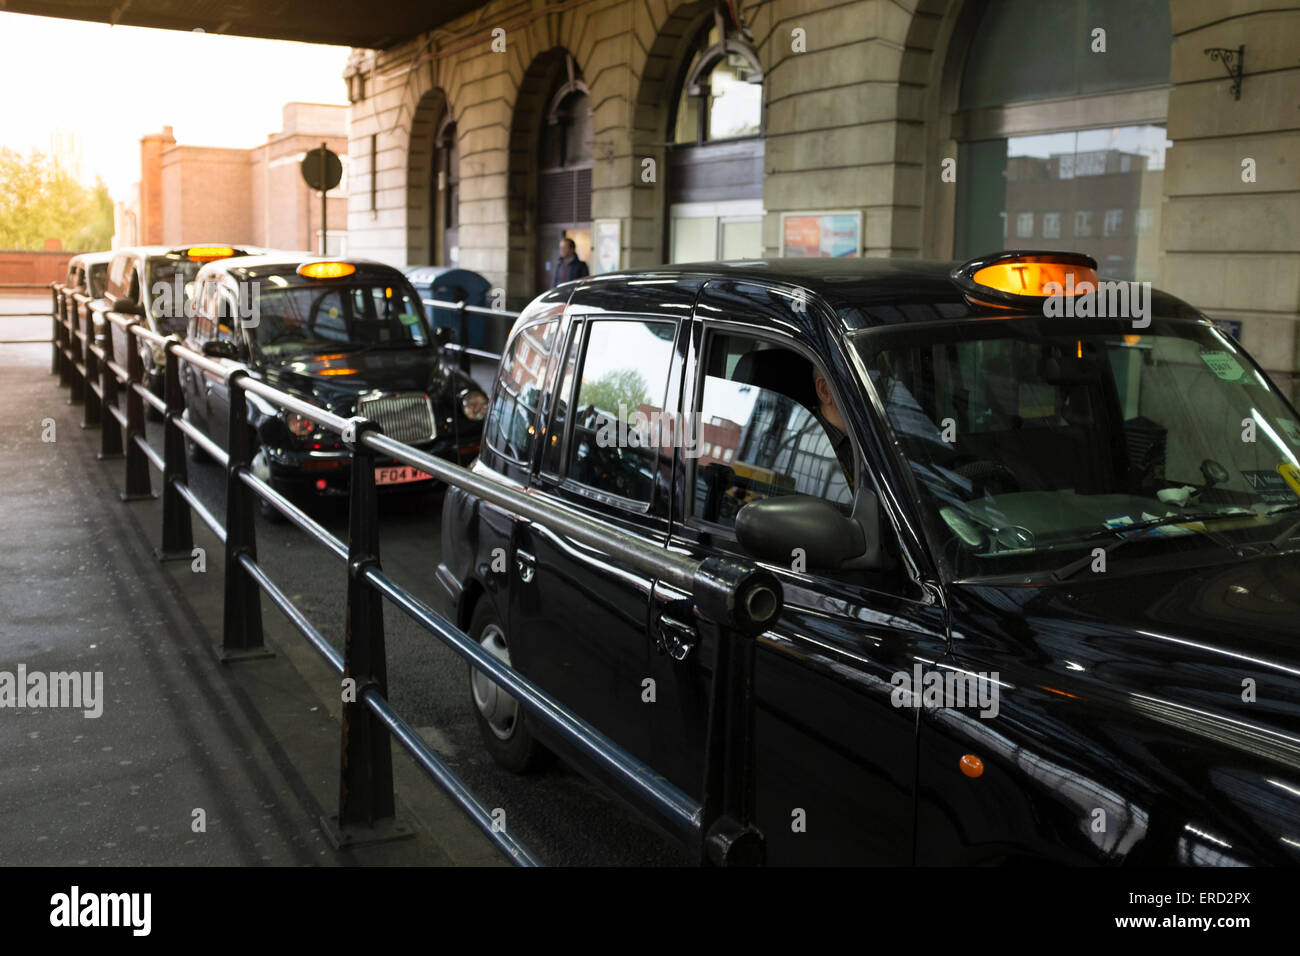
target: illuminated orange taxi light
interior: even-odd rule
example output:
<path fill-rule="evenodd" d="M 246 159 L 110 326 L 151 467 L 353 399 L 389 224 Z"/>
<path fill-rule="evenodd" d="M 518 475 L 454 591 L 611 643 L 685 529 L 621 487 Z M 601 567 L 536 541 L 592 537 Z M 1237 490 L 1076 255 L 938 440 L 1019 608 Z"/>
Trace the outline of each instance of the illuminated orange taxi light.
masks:
<path fill-rule="evenodd" d="M 1095 290 L 1098 276 L 1095 270 L 1085 265 L 1029 260 L 1009 260 L 984 267 L 975 272 L 971 280 L 979 286 L 1015 295 L 1045 297 L 1054 293 L 1068 295 L 1077 294 L 1082 283 L 1091 283 L 1091 288 Z M 1047 289 L 1054 282 L 1057 288 Z"/>
<path fill-rule="evenodd" d="M 318 374 L 328 376 L 340 376 L 357 374 L 357 370 L 352 368 L 330 368 L 319 370 Z"/>
<path fill-rule="evenodd" d="M 232 247 L 210 246 L 192 247 L 187 250 L 187 257 L 193 261 L 214 261 L 235 256 L 235 251 Z"/>
<path fill-rule="evenodd" d="M 350 263 L 329 261 L 305 263 L 298 267 L 297 272 L 304 277 L 320 279 L 342 278 L 354 274 L 357 269 Z"/>

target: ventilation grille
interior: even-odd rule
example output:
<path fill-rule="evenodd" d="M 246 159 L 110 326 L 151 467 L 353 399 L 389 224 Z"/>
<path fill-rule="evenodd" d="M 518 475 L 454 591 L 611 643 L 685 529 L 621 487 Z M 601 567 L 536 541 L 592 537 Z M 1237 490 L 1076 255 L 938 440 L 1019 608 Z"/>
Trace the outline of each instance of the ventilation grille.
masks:
<path fill-rule="evenodd" d="M 363 398 L 358 402 L 358 414 L 373 421 L 380 426 L 384 434 L 398 441 L 408 444 L 415 444 L 431 440 L 436 437 L 436 425 L 430 401 L 425 393 L 402 393 Z"/>

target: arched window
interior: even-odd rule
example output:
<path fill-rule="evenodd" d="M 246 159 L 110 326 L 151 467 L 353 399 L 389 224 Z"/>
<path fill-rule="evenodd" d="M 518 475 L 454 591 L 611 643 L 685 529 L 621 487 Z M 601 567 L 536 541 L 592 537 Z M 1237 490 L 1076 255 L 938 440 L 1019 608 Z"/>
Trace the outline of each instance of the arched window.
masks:
<path fill-rule="evenodd" d="M 433 185 L 435 200 L 431 205 L 431 233 L 435 238 L 436 246 L 434 262 L 453 266 L 459 264 L 459 159 L 456 124 L 449 110 L 443 114 L 435 142 L 434 177 Z"/>
<path fill-rule="evenodd" d="M 1127 279 L 1155 279 L 1165 154 L 1171 47 L 1169 0 L 1085 0 L 1069 4 L 1024 0 L 1000 0 L 975 9 L 953 132 L 959 142 L 954 256 L 960 260 L 1006 248 L 1046 248 L 1079 251 L 1095 257 L 1104 275 Z"/>
<path fill-rule="evenodd" d="M 763 72 L 756 54 L 719 10 L 714 12 L 711 24 L 699 30 L 685 59 L 668 135 L 673 144 L 668 153 L 668 258 L 674 262 L 757 258 L 762 255 L 763 103 Z"/>

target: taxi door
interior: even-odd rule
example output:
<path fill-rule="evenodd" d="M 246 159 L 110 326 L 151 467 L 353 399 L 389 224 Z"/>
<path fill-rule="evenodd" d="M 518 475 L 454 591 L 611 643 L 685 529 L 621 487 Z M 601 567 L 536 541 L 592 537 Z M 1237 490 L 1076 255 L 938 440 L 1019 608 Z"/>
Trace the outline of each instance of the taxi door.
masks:
<path fill-rule="evenodd" d="M 607 524 L 613 533 L 631 536 L 650 546 L 663 547 L 668 535 L 668 491 L 672 454 L 663 455 L 651 432 L 667 404 L 675 408 L 681 371 L 679 318 L 602 314 L 574 319 L 533 486 L 550 500 Z M 521 521 L 517 524 L 510 591 L 510 627 L 521 670 L 604 734 L 644 761 L 651 754 L 652 706 L 644 698 L 649 655 L 646 640 L 653 577 L 622 566 L 604 550 L 581 543 L 544 521 Z"/>
<path fill-rule="evenodd" d="M 918 655 L 938 656 L 947 644 L 941 610 L 923 600 L 899 572 L 818 572 L 799 568 L 764 563 L 781 580 L 786 605 L 777 625 L 759 637 L 755 662 L 757 781 L 757 822 L 767 839 L 768 859 L 776 863 L 909 864 L 912 860 L 917 712 L 893 706 L 891 676 L 911 669 Z M 787 492 L 820 496 L 848 511 L 854 496 L 851 485 L 866 477 L 856 446 L 857 475 L 846 476 L 826 430 L 817 417 L 811 350 L 747 317 L 752 300 L 740 283 L 710 284 L 700 298 L 708 314 L 738 321 L 693 322 L 685 401 L 699 415 L 694 449 L 678 450 L 682 480 L 674 497 L 671 546 L 700 559 L 719 554 L 746 557 L 734 534 L 735 515 L 747 502 Z M 698 798 L 702 789 L 714 649 L 712 635 L 697 624 L 690 596 L 657 581 L 652 604 L 651 641 L 657 647 L 650 666 L 656 682 L 656 766 L 676 784 Z"/>

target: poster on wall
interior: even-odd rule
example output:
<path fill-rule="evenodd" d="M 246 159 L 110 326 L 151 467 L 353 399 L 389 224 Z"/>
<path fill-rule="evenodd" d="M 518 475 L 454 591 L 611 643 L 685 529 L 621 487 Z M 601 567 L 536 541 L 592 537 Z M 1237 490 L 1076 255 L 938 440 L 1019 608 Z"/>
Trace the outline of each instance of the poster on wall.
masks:
<path fill-rule="evenodd" d="M 620 266 L 621 220 L 598 220 L 595 224 L 595 262 L 592 270 L 594 274 L 605 274 L 618 271 Z"/>
<path fill-rule="evenodd" d="M 856 257 L 860 255 L 861 235 L 861 212 L 810 212 L 806 213 L 783 213 L 781 218 L 782 232 L 782 256 L 787 257 L 803 258 L 810 257 Z"/>

